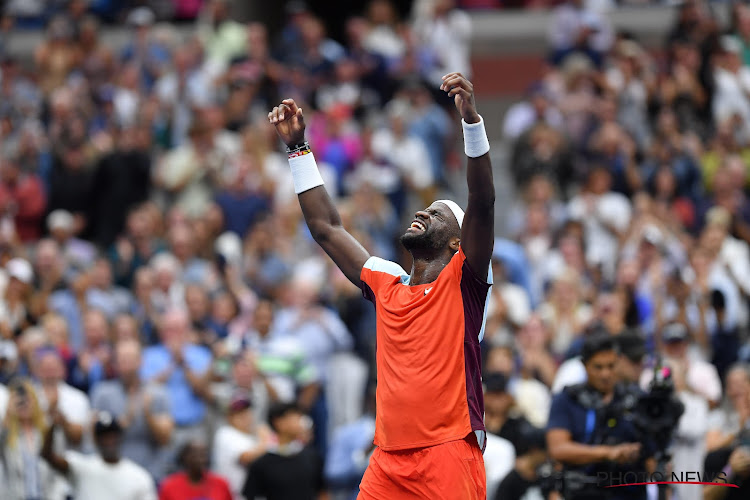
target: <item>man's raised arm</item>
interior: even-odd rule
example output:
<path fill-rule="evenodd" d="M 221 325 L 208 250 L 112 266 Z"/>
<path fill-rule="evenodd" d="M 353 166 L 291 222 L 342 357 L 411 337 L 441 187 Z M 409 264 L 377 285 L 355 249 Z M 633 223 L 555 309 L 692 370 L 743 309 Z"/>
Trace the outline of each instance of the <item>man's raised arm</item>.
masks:
<path fill-rule="evenodd" d="M 359 287 L 361 270 L 370 256 L 361 244 L 345 230 L 338 212 L 326 190 L 309 146 L 305 140 L 305 125 L 302 111 L 292 99 L 286 99 L 268 114 L 269 121 L 276 127 L 276 131 L 287 146 L 295 189 L 308 227 L 313 237 L 352 283 Z"/>
<path fill-rule="evenodd" d="M 472 83 L 459 73 L 451 73 L 444 76 L 441 88 L 454 98 L 455 104 L 461 116 L 465 143 L 465 152 L 468 158 L 467 173 L 468 195 L 468 204 L 463 221 L 460 244 L 470 267 L 479 276 L 486 280 L 494 244 L 494 212 L 495 194 L 492 168 L 489 153 L 489 144 L 481 116 L 477 113 Z"/>

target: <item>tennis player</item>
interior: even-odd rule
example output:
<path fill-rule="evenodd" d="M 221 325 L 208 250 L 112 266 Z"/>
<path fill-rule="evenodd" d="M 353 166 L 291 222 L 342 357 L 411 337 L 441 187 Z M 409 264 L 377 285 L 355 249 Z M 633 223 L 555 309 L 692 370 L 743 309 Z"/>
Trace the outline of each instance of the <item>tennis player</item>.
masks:
<path fill-rule="evenodd" d="M 494 238 L 494 188 L 488 141 L 482 119 L 476 109 L 472 83 L 459 73 L 444 75 L 441 89 L 451 95 L 462 118 L 465 149 L 468 160 L 467 179 L 469 195 L 466 213 L 453 201 L 441 200 L 418 212 L 400 240 L 414 258 L 410 274 L 397 264 L 371 255 L 347 232 L 325 188 L 306 137 L 303 112 L 292 99 L 285 100 L 267 115 L 287 147 L 294 185 L 307 224 L 316 242 L 322 247 L 352 283 L 360 287 L 365 297 L 375 304 L 377 315 L 377 372 L 375 449 L 360 486 L 359 500 L 427 499 L 432 500 L 485 500 L 486 480 L 482 453 L 485 445 L 484 414 L 479 343 L 483 334 L 488 294 L 491 286 L 490 262 Z M 416 165 L 412 168 L 431 168 L 427 165 Z"/>

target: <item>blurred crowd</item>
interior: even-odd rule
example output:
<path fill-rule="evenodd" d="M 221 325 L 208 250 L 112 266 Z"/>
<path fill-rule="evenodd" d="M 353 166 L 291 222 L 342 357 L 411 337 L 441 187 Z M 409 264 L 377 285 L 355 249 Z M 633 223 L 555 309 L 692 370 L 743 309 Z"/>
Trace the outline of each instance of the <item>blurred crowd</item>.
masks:
<path fill-rule="evenodd" d="M 411 214 L 448 186 L 447 172 L 459 167 L 460 123 L 450 98 L 438 99 L 440 76 L 456 69 L 469 75 L 470 17 L 447 0 L 418 2 L 412 17 L 401 18 L 391 1 L 373 0 L 360 15 L 346 20 L 344 41 L 330 39 L 324 23 L 299 1 L 286 4 L 283 30 L 271 34 L 262 22 L 240 23 L 231 17 L 229 1 L 175 2 L 201 6 L 193 23 L 173 24 L 158 9 L 140 5 L 117 14 L 128 35 L 122 47 L 103 42 L 99 4 L 75 1 L 56 3 L 30 58 L 17 55 L 14 34 L 34 16 L 17 11 L 50 2 L 7 2 L 0 55 L 0 407 L 3 498 L 25 500 L 76 498 L 151 498 L 139 471 L 146 469 L 160 498 L 311 498 L 324 488 L 350 498 L 366 465 L 374 431 L 374 310 L 314 243 L 304 224 L 284 152 L 266 113 L 283 98 L 294 98 L 305 110 L 308 136 L 329 190 L 349 228 L 373 255 L 404 260 L 397 239 Z"/>
<path fill-rule="evenodd" d="M 503 132 L 511 150 L 508 168 L 520 196 L 509 216 L 509 238 L 496 243 L 499 271 L 509 281 L 495 287 L 485 343 L 488 354 L 485 370 L 503 372 L 516 411 L 537 427 L 547 423 L 550 395 L 587 378 L 580 359 L 581 340 L 593 332 L 607 332 L 622 339 L 623 381 L 640 383 L 646 389 L 657 357 L 671 366 L 676 390 L 686 409 L 676 429 L 673 460 L 675 470 L 703 470 L 705 458 L 737 443 L 736 436 L 749 422 L 748 322 L 750 239 L 748 137 L 750 8 L 744 3 L 732 3 L 730 21 L 726 26 L 713 15 L 706 2 L 690 0 L 675 8 L 675 21 L 664 30 L 664 45 L 648 51 L 632 33 L 615 31 L 606 13 L 574 0 L 554 9 L 549 26 L 549 52 L 540 79 L 530 86 L 525 99 L 513 105 L 503 117 Z M 688 484 L 674 493 L 681 499 L 703 499 L 702 489 Z M 493 412 L 491 396 L 486 418 Z"/>
<path fill-rule="evenodd" d="M 344 20 L 345 41 L 328 37 L 325 23 L 300 2 L 287 2 L 283 30 L 270 34 L 263 23 L 232 20 L 226 0 L 154 2 L 116 11 L 129 36 L 123 48 L 102 43 L 99 5 L 120 6 L 120 2 L 59 2 L 31 59 L 11 52 L 13 27 L 34 17 L 11 9 L 49 2 L 7 2 L 0 44 L 0 431 L 3 493 L 11 500 L 60 499 L 83 490 L 109 498 L 108 470 L 85 457 L 125 462 L 147 470 L 160 498 L 304 499 L 326 489 L 337 499 L 353 499 L 373 446 L 375 311 L 313 242 L 301 216 L 284 152 L 266 113 L 283 98 L 293 97 L 305 111 L 308 139 L 346 227 L 374 255 L 410 265 L 397 240 L 414 213 L 440 196 L 460 196 L 453 183 L 462 169 L 460 120 L 438 87 L 441 75 L 458 70 L 470 78 L 471 18 L 451 0 L 418 0 L 404 19 L 389 0 L 371 0 L 361 15 Z M 480 110 L 487 122 L 501 123 L 510 161 L 494 167 L 511 175 L 516 200 L 497 200 L 510 229 L 495 241 L 494 280 L 483 347 L 486 397 L 488 499 L 492 499 L 505 478 L 504 498 L 540 498 L 538 467 L 548 460 L 543 435 L 553 394 L 586 378 L 578 353 L 587 334 L 605 331 L 622 339 L 622 351 L 644 385 L 657 354 L 672 366 L 678 393 L 688 409 L 679 424 L 675 463 L 687 463 L 728 445 L 750 420 L 750 348 L 748 343 L 750 274 L 750 6 L 733 5 L 730 25 L 724 27 L 699 0 L 680 5 L 663 47 L 649 52 L 632 34 L 615 32 L 602 6 L 572 0 L 554 7 L 549 28 L 549 57 L 540 78 L 502 118 Z M 160 20 L 178 17 L 166 8 L 179 4 L 194 9 L 180 28 Z M 118 480 L 134 485 L 139 474 L 129 467 Z"/>

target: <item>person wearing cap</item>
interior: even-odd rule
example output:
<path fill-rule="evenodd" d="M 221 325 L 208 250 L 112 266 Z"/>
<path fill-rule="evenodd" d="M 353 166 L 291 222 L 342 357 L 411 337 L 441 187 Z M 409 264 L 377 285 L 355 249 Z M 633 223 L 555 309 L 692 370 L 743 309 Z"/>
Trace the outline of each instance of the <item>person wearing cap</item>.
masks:
<path fill-rule="evenodd" d="M 71 479 L 74 498 L 83 499 L 142 500 L 157 500 L 157 494 L 155 484 L 149 473 L 142 467 L 128 459 L 121 457 L 120 451 L 123 437 L 123 430 L 117 420 L 107 412 L 98 413 L 93 428 L 94 439 L 98 453 L 91 455 L 85 455 L 71 450 L 62 455 L 55 452 L 53 446 L 55 431 L 60 422 L 53 420 L 45 435 L 41 455 L 53 468 Z"/>
<path fill-rule="evenodd" d="M 158 482 L 167 475 L 173 451 L 170 445 L 174 427 L 174 420 L 170 412 L 168 393 L 164 387 L 156 384 L 145 384 L 140 380 L 139 371 L 142 360 L 142 352 L 138 340 L 121 340 L 114 346 L 114 367 L 116 378 L 95 384 L 91 392 L 91 405 L 94 410 L 108 412 L 116 418 L 123 430 L 122 455 L 147 469 Z"/>
<path fill-rule="evenodd" d="M 375 441 L 377 446 L 360 486 L 359 499 L 405 498 L 405 491 L 412 490 L 433 498 L 461 498 L 466 500 L 486 497 L 486 480 L 482 453 L 485 446 L 480 342 L 483 337 L 487 303 L 492 281 L 490 263 L 493 249 L 495 192 L 487 137 L 482 118 L 476 110 L 473 84 L 458 72 L 444 75 L 440 89 L 453 99 L 462 120 L 467 167 L 468 205 L 466 212 L 453 200 L 439 200 L 419 211 L 399 241 L 414 258 L 410 274 L 394 262 L 372 256 L 346 229 L 325 187 L 309 144 L 305 140 L 304 113 L 291 98 L 283 101 L 268 114 L 268 118 L 287 147 L 295 191 L 312 236 L 352 283 L 362 289 L 364 296 L 377 305 L 377 407 Z M 410 167 L 429 170 L 429 163 Z"/>
<path fill-rule="evenodd" d="M 686 385 L 688 389 L 703 397 L 708 403 L 710 408 L 714 408 L 721 402 L 722 394 L 722 384 L 715 366 L 701 358 L 700 354 L 691 338 L 690 332 L 684 324 L 675 321 L 664 326 L 660 333 L 663 354 L 666 362 L 684 372 Z M 645 370 L 640 377 L 640 387 L 647 387 L 653 377 L 652 370 Z"/>
<path fill-rule="evenodd" d="M 212 457 L 213 471 L 227 479 L 234 498 L 240 498 L 241 492 L 246 479 L 248 466 L 265 453 L 271 437 L 270 432 L 263 426 L 259 426 L 254 421 L 253 406 L 250 399 L 243 393 L 237 393 L 231 399 L 226 411 L 226 424 L 219 427 L 214 435 Z"/>

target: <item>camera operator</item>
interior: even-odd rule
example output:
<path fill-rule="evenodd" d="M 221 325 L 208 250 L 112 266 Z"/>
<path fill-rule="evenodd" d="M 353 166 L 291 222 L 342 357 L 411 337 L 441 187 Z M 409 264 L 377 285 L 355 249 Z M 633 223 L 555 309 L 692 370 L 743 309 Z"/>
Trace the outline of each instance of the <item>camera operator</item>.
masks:
<path fill-rule="evenodd" d="M 606 489 L 597 484 L 597 474 L 603 472 L 609 473 L 611 478 L 629 471 L 645 471 L 645 465 L 636 430 L 627 419 L 621 417 L 620 403 L 635 389 L 619 383 L 617 372 L 618 354 L 615 338 L 608 334 L 598 333 L 586 338 L 582 349 L 581 358 L 587 373 L 587 382 L 567 387 L 553 398 L 546 438 L 549 453 L 552 459 L 562 463 L 564 467 L 562 492 L 565 500 L 646 499 L 646 489 L 642 486 L 634 486 Z"/>

